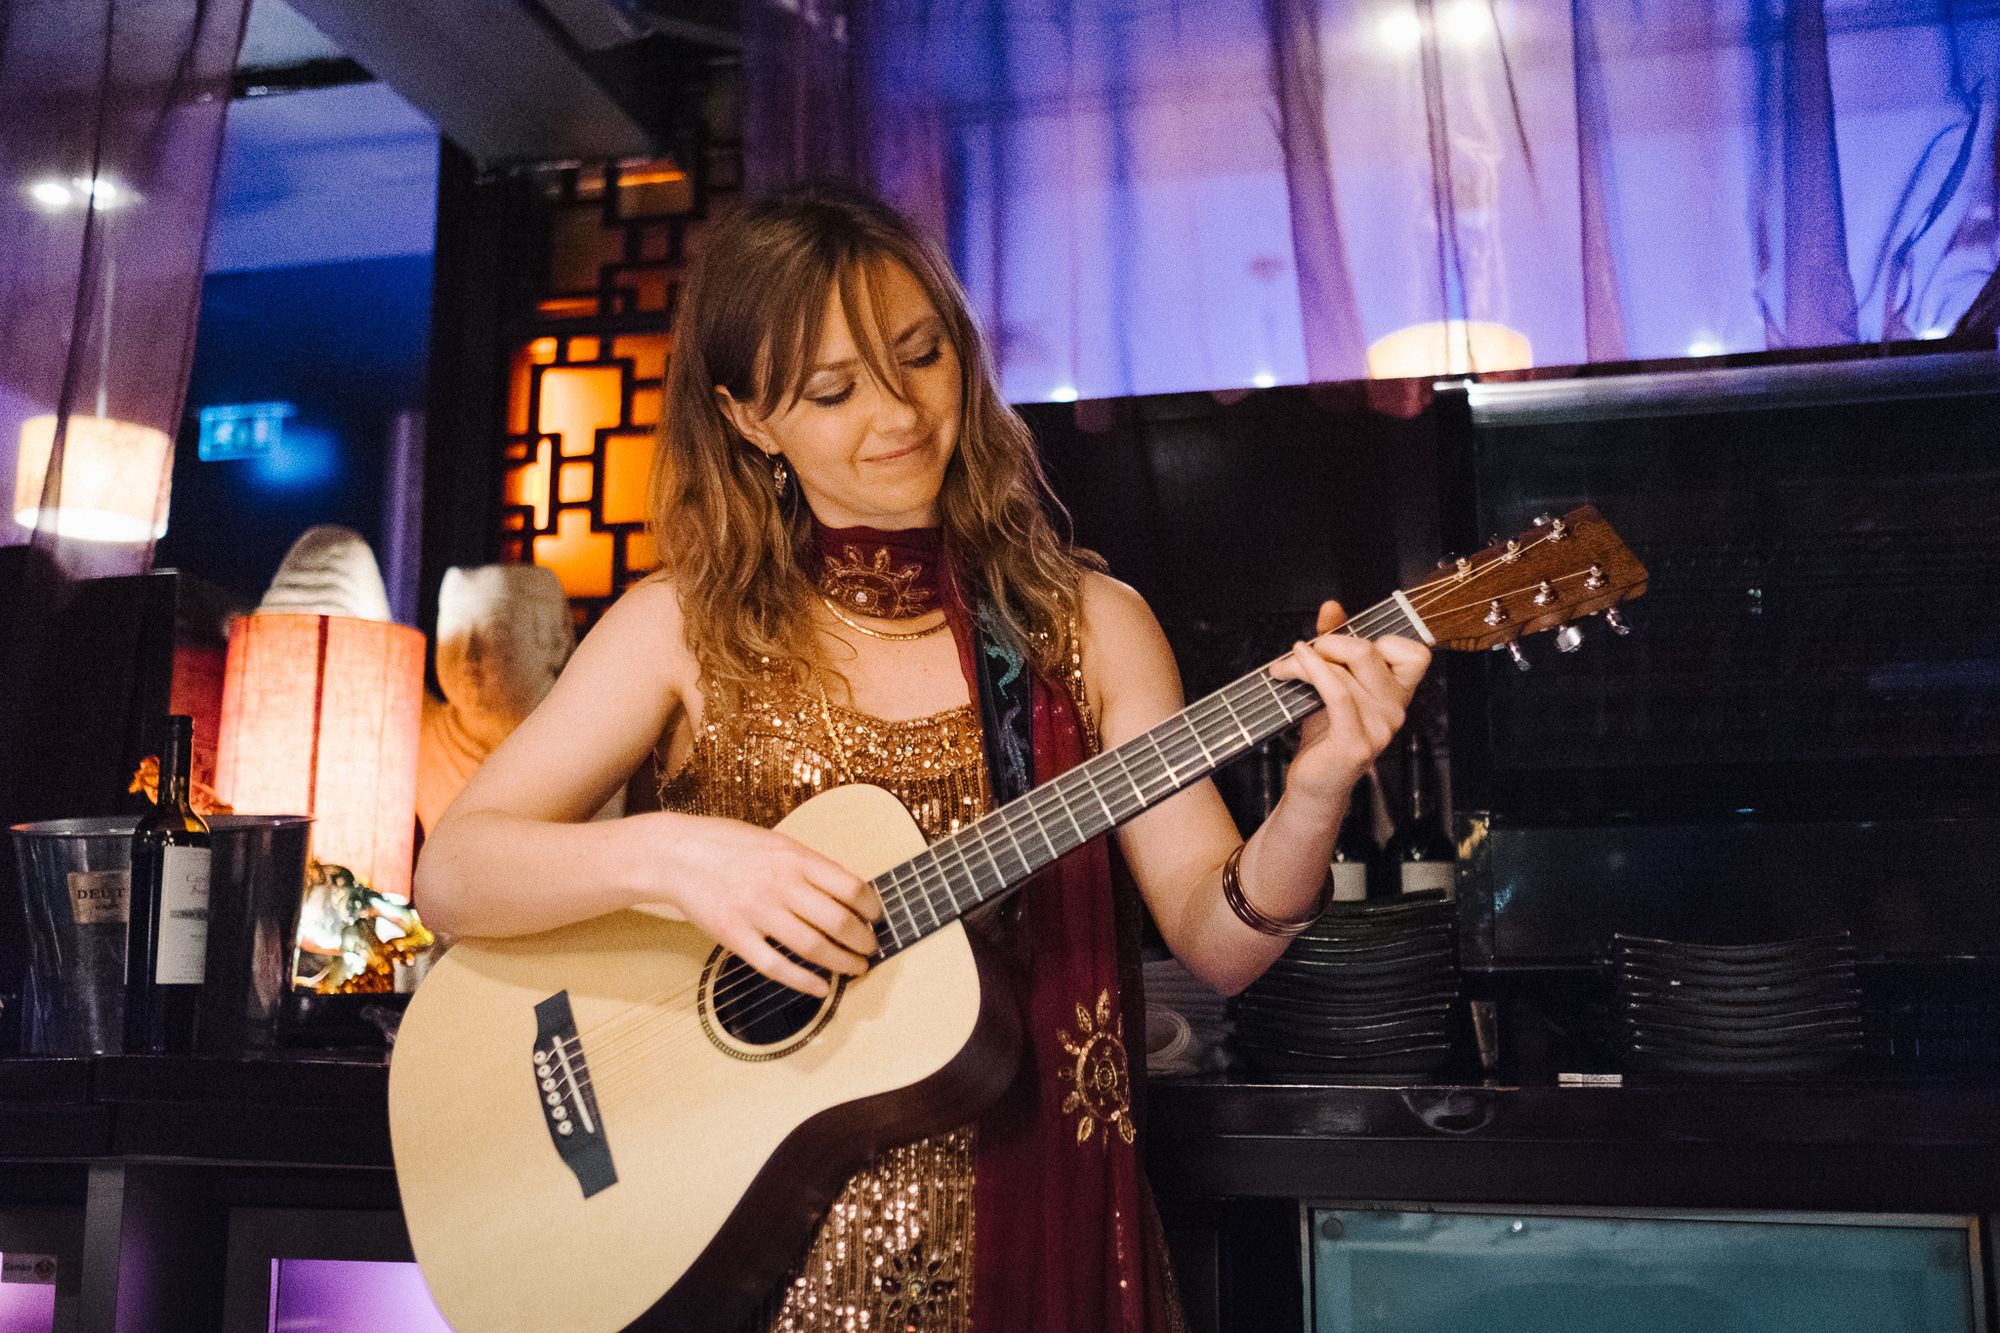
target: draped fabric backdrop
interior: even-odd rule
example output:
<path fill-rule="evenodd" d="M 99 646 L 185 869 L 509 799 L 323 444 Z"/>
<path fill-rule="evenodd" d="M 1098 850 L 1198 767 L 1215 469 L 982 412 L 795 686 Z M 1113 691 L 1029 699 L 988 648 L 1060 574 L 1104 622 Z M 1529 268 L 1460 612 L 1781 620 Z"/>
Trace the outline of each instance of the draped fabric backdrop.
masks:
<path fill-rule="evenodd" d="M 1942 335 L 1966 309 L 1997 264 L 1995 118 L 2000 105 L 2000 7 L 1975 0 L 1371 0 L 751 0 L 747 31 L 753 184 L 822 172 L 858 176 L 942 232 L 995 343 L 1010 398 L 1038 400 L 1348 379 L 1368 374 L 1368 348 L 1399 329 L 1439 321 L 1492 322 L 1526 339 L 1528 360 L 1546 366 Z"/>
<path fill-rule="evenodd" d="M 104 418 L 177 435 L 192 355 L 209 212 L 233 67 L 249 0 L 0 0 L 0 491 L 14 500 L 0 516 L 0 545 L 32 541 L 59 568 L 73 575 L 142 572 L 151 565 L 152 540 L 110 543 L 61 536 L 44 520 L 28 530 L 12 522 L 18 509 L 53 510 L 67 484 L 73 496 L 97 482 L 83 475 L 83 419 Z M 24 423 L 54 415 L 54 450 L 41 496 L 15 495 Z M 170 456 L 143 464 L 156 492 L 166 488 L 172 471 Z"/>
<path fill-rule="evenodd" d="M 134 745 L 157 743 L 146 684 L 157 673 L 135 591 L 120 602 L 85 596 L 81 577 L 144 573 L 152 565 L 152 522 L 168 485 L 196 325 L 207 223 L 230 80 L 249 0 L 0 0 L 0 498 L 0 647 L 0 827 L 14 820 L 108 813 L 121 801 Z M 150 439 L 155 448 L 129 451 L 109 465 L 139 485 L 141 516 L 119 542 L 91 540 L 51 526 L 46 516 L 63 503 L 100 492 L 106 481 L 108 421 L 120 440 Z M 22 965 L 24 932 L 10 855 L 0 850 L 0 1002 L 9 1001 Z M 47 479 L 21 488 L 17 457 L 25 427 L 41 435 Z M 12 520 L 23 509 L 43 515 L 25 530 Z M 94 608 L 80 625 L 68 613 L 80 603 Z"/>

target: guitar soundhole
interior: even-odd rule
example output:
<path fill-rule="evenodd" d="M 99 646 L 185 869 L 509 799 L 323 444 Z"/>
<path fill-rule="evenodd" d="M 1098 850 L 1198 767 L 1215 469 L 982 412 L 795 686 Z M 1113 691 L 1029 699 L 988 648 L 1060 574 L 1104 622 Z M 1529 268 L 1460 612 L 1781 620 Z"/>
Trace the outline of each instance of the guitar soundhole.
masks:
<path fill-rule="evenodd" d="M 836 979 L 832 994 L 824 998 L 808 996 L 763 976 L 737 956 L 718 949 L 711 957 L 704 976 L 703 1019 L 714 1037 L 718 1028 L 730 1041 L 717 1042 L 727 1050 L 732 1043 L 760 1050 L 731 1052 L 749 1058 L 772 1058 L 799 1047 L 830 1018 L 842 991 L 842 979 Z M 823 977 L 829 974 L 809 964 L 803 964 Z"/>

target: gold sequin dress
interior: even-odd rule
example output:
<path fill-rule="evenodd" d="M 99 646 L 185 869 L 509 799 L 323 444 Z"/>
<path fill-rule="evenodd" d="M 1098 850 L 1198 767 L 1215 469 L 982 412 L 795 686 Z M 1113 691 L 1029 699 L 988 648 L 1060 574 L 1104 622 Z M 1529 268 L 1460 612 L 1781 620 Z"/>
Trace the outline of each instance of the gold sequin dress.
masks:
<path fill-rule="evenodd" d="M 828 703 L 818 695 L 774 684 L 745 693 L 733 710 L 704 720 L 685 763 L 660 786 L 663 808 L 772 826 L 819 791 L 848 782 L 873 783 L 897 795 L 932 841 L 985 813 L 989 800 L 977 713 L 969 704 L 909 722 L 890 722 Z M 968 1127 L 884 1152 L 848 1182 L 820 1227 L 793 1276 L 749 1327 L 783 1333 L 895 1330 L 899 1333 L 964 1333 L 969 1328 L 973 1269 L 974 1130 Z"/>

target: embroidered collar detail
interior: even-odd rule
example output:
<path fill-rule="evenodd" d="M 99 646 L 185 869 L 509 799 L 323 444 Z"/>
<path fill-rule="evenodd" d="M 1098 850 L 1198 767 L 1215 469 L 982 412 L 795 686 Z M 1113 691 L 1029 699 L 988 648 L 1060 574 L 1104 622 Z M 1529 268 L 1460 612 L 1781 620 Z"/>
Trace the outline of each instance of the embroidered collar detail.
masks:
<path fill-rule="evenodd" d="M 816 529 L 818 561 L 813 580 L 819 591 L 844 610 L 882 620 L 908 620 L 928 615 L 941 608 L 936 529 L 877 533 L 869 529 Z"/>

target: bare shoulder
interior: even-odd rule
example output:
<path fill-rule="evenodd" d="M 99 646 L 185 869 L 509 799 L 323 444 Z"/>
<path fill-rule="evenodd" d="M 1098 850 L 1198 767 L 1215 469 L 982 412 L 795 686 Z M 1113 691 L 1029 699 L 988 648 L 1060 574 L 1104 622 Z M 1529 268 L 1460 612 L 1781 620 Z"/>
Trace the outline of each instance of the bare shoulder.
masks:
<path fill-rule="evenodd" d="M 1080 589 L 1080 630 L 1086 683 L 1099 719 L 1110 720 L 1124 696 L 1143 698 L 1150 712 L 1166 700 L 1179 698 L 1179 672 L 1166 637 L 1149 604 L 1137 590 L 1110 575 L 1093 571 L 1085 574 Z"/>
<path fill-rule="evenodd" d="M 631 586 L 612 604 L 585 638 L 586 643 L 601 636 L 607 639 L 630 641 L 661 649 L 672 647 L 685 651 L 684 619 L 678 588 L 671 579 L 662 574 L 654 574 Z"/>
<path fill-rule="evenodd" d="M 694 673 L 692 652 L 687 643 L 682 605 L 676 585 L 664 575 L 653 575 L 629 588 L 604 613 L 579 644 L 574 661 L 587 677 L 610 671 L 677 686 L 691 684 Z"/>
<path fill-rule="evenodd" d="M 1134 648 L 1156 638 L 1163 646 L 1165 641 L 1156 617 L 1142 595 L 1129 585 L 1105 573 L 1090 571 L 1084 574 L 1080 589 L 1080 628 L 1086 647 L 1113 650 Z"/>

